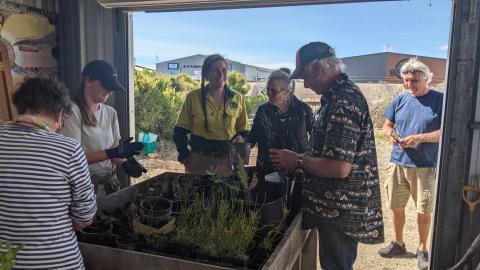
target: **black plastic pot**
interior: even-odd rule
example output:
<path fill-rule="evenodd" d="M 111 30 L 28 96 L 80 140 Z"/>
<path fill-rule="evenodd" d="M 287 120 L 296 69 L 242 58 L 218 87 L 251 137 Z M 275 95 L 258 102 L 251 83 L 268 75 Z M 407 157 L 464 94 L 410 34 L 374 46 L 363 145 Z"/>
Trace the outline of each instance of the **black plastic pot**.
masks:
<path fill-rule="evenodd" d="M 146 197 L 141 200 L 140 207 L 140 214 L 142 221 L 144 224 L 156 227 L 162 224 L 170 218 L 172 211 L 172 206 L 171 201 L 162 197 Z"/>
<path fill-rule="evenodd" d="M 136 249 L 138 246 L 140 241 L 139 240 L 135 235 L 129 234 L 124 234 L 126 235 L 121 235 L 116 237 L 115 243 L 117 247 L 128 250 L 136 250 Z"/>
<path fill-rule="evenodd" d="M 284 208 L 286 205 L 286 190 L 285 185 L 262 182 L 255 187 L 251 192 L 251 197 L 254 202 L 254 208 L 260 210 L 260 224 L 269 224 L 280 223 L 284 217 Z"/>
<path fill-rule="evenodd" d="M 92 244 L 105 245 L 109 245 L 112 232 L 112 224 L 94 224 L 83 229 L 78 232 L 78 237 L 79 241 L 88 243 Z"/>

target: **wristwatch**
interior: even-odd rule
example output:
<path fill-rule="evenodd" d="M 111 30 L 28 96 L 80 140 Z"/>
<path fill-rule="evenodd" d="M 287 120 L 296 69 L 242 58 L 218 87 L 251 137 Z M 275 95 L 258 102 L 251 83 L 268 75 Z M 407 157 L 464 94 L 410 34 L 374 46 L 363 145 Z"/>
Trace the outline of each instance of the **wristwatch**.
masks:
<path fill-rule="evenodd" d="M 299 169 L 303 168 L 304 164 L 304 161 L 302 156 L 299 156 L 296 161 L 297 170 L 298 169 Z"/>

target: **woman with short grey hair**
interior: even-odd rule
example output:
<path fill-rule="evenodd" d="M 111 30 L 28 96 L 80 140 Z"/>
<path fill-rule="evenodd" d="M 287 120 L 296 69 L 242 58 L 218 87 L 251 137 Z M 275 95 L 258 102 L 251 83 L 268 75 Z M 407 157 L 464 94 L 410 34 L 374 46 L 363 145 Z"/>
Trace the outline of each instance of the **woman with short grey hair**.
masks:
<path fill-rule="evenodd" d="M 61 84 L 48 78 L 27 78 L 13 94 L 12 100 L 18 112 L 15 122 L 0 125 L 0 202 L 2 209 L 0 213 L 0 240 L 10 241 L 14 246 L 23 246 L 17 255 L 15 269 L 85 269 L 74 230 L 78 230 L 90 225 L 96 212 L 94 189 L 90 177 L 84 152 L 79 142 L 55 133 L 61 129 L 63 115 L 70 111 L 71 105 L 67 89 Z"/>
<path fill-rule="evenodd" d="M 312 130 L 312 126 L 313 112 L 310 106 L 300 100 L 292 94 L 294 90 L 294 82 L 290 78 L 290 70 L 286 68 L 282 68 L 272 72 L 268 80 L 266 89 L 269 101 L 259 106 L 255 115 L 252 128 L 247 138 L 247 142 L 251 143 L 253 148 L 254 144 L 258 144 L 258 152 L 256 165 L 258 173 L 259 180 L 263 181 L 265 175 L 272 173 L 275 169 L 269 157 L 269 149 L 274 148 L 282 148 L 291 150 L 299 153 L 303 153 L 307 151 L 307 141 L 308 135 Z"/>

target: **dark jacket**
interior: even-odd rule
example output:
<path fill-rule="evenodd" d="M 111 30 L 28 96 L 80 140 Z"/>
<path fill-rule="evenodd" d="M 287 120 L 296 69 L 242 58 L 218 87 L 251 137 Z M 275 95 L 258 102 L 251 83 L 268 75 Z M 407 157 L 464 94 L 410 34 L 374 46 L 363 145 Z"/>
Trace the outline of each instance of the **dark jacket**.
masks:
<path fill-rule="evenodd" d="M 252 128 L 247 138 L 247 142 L 254 144 L 258 143 L 257 169 L 262 176 L 274 171 L 273 165 L 269 156 L 269 149 L 274 148 L 282 148 L 291 150 L 300 153 L 306 153 L 308 145 L 308 137 L 312 130 L 313 114 L 312 110 L 309 105 L 301 101 L 296 96 L 290 96 L 290 104 L 286 112 L 282 112 L 274 105 L 267 102 L 259 106 L 255 115 Z"/>

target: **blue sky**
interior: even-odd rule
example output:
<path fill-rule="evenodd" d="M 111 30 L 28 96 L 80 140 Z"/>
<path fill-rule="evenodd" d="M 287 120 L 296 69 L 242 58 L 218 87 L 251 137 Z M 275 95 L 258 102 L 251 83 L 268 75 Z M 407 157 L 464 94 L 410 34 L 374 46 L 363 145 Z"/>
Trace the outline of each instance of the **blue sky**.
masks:
<path fill-rule="evenodd" d="M 293 67 L 295 62 L 295 52 L 300 46 L 311 41 L 322 41 L 328 43 L 335 48 L 338 57 L 343 57 L 383 52 L 387 50 L 402 53 L 446 58 L 451 19 L 451 0 L 411 0 L 409 1 L 396 1 L 283 7 L 183 12 L 153 13 L 134 12 L 134 55 L 136 64 L 153 68 L 156 62 L 174 59 L 195 54 L 206 54 L 219 53 L 232 60 L 268 68 L 277 68 L 282 66 Z"/>

